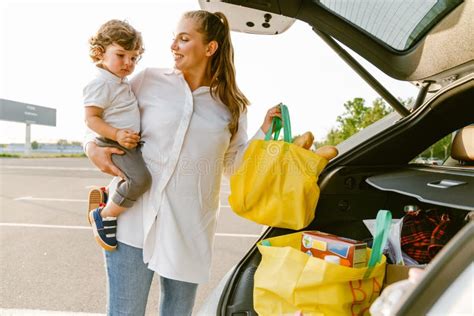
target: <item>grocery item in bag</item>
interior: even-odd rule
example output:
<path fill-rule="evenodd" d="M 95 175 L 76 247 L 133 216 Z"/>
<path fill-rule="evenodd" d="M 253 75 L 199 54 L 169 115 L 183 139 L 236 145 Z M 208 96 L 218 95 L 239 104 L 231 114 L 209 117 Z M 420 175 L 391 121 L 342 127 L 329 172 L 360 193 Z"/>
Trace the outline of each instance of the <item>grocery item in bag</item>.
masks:
<path fill-rule="evenodd" d="M 390 211 L 380 210 L 377 216 L 376 231 L 372 249 L 367 249 L 368 263 L 366 267 L 360 268 L 354 268 L 348 267 L 311 256 L 300 251 L 303 232 L 299 232 L 267 239 L 257 244 L 259 250 L 262 255 L 262 259 L 254 275 L 254 290 L 253 295 L 254 309 L 260 316 L 287 315 L 294 315 L 298 313 L 305 315 L 322 315 L 329 316 L 352 315 L 368 316 L 370 306 L 381 292 L 385 271 L 386 259 L 382 252 L 388 236 L 391 220 L 391 215 Z"/>
<path fill-rule="evenodd" d="M 338 256 L 340 259 L 340 264 L 348 267 L 361 268 L 366 266 L 367 262 L 366 256 L 367 244 L 363 242 L 318 231 L 308 231 L 303 233 L 302 237 L 301 250 L 306 253 L 318 258 L 323 259 L 327 256 Z"/>

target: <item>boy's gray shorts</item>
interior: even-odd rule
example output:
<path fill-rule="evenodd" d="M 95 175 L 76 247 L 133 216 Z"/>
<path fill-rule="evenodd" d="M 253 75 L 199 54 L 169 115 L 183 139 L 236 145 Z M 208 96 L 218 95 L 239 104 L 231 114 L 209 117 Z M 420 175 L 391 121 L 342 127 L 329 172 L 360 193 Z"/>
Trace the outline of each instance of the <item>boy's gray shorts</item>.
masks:
<path fill-rule="evenodd" d="M 112 161 L 122 172 L 125 175 L 126 179 L 119 181 L 115 192 L 111 197 L 112 201 L 117 205 L 128 208 L 132 206 L 137 199 L 151 187 L 151 176 L 146 166 L 141 153 L 140 145 L 132 149 L 125 148 L 115 141 L 100 137 L 97 137 L 95 141 L 98 146 L 103 147 L 114 147 L 126 152 L 122 155 L 112 154 Z"/>

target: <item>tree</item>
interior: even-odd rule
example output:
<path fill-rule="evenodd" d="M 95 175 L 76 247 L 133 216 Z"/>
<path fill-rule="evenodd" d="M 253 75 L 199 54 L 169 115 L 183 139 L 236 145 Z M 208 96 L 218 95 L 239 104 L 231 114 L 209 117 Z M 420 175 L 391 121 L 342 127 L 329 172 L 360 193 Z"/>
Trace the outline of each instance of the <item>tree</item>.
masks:
<path fill-rule="evenodd" d="M 348 138 L 362 129 L 377 121 L 394 110 L 386 104 L 381 98 L 377 98 L 373 103 L 372 106 L 366 106 L 364 98 L 355 98 L 350 101 L 348 101 L 344 104 L 345 112 L 336 119 L 338 126 L 330 130 L 326 137 L 326 140 L 317 145 L 336 145 Z M 405 101 L 410 103 L 410 100 Z"/>
<path fill-rule="evenodd" d="M 57 145 L 61 147 L 67 146 L 69 144 L 67 140 L 65 139 L 60 139 L 57 141 Z"/>
<path fill-rule="evenodd" d="M 34 151 L 35 150 L 39 148 L 39 143 L 37 141 L 33 141 L 32 143 L 31 141 L 31 147 Z"/>
<path fill-rule="evenodd" d="M 453 135 L 449 134 L 431 146 L 421 153 L 418 157 L 427 158 L 435 158 L 439 159 L 444 160 L 448 157 L 450 153 Z"/>
<path fill-rule="evenodd" d="M 60 139 L 57 141 L 57 145 L 59 149 L 61 152 L 65 149 L 68 144 L 68 141 L 65 139 Z"/>

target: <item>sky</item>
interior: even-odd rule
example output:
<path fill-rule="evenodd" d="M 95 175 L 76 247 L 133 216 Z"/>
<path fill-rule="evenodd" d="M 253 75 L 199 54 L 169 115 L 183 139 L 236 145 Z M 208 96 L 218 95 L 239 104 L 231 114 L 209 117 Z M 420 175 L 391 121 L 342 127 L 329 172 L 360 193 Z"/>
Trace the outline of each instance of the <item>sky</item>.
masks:
<path fill-rule="evenodd" d="M 88 57 L 88 40 L 104 22 L 110 19 L 126 20 L 142 33 L 146 50 L 134 73 L 148 67 L 174 67 L 170 47 L 175 27 L 183 12 L 200 8 L 197 0 L 157 0 L 133 1 L 105 0 L 83 1 L 61 0 L 43 1 L 0 0 L 0 98 L 57 109 L 57 127 L 31 125 L 31 141 L 46 142 L 55 142 L 59 139 L 82 141 L 85 127 L 83 121 L 82 88 L 94 75 L 94 65 Z M 369 105 L 378 97 L 377 93 L 367 84 L 318 37 L 306 23 L 298 21 L 283 34 L 268 36 L 232 32 L 238 85 L 251 102 L 248 112 L 248 132 L 251 137 L 259 128 L 268 108 L 281 102 L 289 107 L 294 136 L 310 130 L 318 140 L 322 140 L 332 127 L 336 127 L 336 118 L 344 112 L 344 103 L 356 97 L 364 98 Z M 417 90 L 412 84 L 391 79 L 361 58 L 356 56 L 361 63 L 397 97 L 406 98 L 416 96 Z M 0 121 L 0 143 L 25 142 L 25 124 L 5 121 Z"/>

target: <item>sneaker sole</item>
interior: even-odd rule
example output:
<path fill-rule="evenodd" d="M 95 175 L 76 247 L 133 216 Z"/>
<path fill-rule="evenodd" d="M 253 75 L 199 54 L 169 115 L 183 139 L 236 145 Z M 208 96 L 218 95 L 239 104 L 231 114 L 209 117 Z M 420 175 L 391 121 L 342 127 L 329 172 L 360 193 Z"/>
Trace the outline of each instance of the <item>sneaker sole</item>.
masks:
<path fill-rule="evenodd" d="M 88 204 L 87 217 L 90 225 L 91 223 L 90 217 L 89 215 L 90 211 L 99 207 L 103 202 L 104 198 L 103 191 L 99 188 L 94 188 L 89 191 L 88 200 Z"/>
<path fill-rule="evenodd" d="M 95 221 L 92 212 L 92 210 L 89 214 L 88 219 L 92 226 L 93 233 L 97 243 L 105 250 L 108 251 L 114 251 L 116 250 L 116 246 L 114 247 L 107 244 L 103 242 L 101 238 L 100 238 L 96 228 Z"/>

